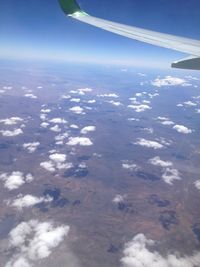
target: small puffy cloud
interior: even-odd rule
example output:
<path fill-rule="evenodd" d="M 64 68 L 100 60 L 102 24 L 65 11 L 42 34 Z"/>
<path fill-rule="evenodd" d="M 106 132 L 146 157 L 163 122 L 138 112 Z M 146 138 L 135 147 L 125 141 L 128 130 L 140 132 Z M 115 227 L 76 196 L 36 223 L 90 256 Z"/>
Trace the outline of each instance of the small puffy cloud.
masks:
<path fill-rule="evenodd" d="M 27 93 L 29 94 L 25 94 L 24 97 L 25 97 L 33 99 L 37 99 L 38 97 L 31 93 Z"/>
<path fill-rule="evenodd" d="M 56 124 L 56 125 L 50 128 L 51 131 L 56 132 L 61 132 L 61 128 Z"/>
<path fill-rule="evenodd" d="M 92 141 L 88 138 L 84 137 L 70 137 L 67 143 L 67 145 L 74 146 L 78 145 L 83 146 L 89 146 L 93 145 Z"/>
<path fill-rule="evenodd" d="M 139 122 L 140 120 L 136 118 L 129 118 L 126 120 L 130 121 L 134 121 Z"/>
<path fill-rule="evenodd" d="M 72 97 L 69 95 L 63 95 L 62 94 L 61 99 L 70 99 Z"/>
<path fill-rule="evenodd" d="M 139 73 L 137 74 L 141 77 L 146 77 L 147 75 L 143 73 Z"/>
<path fill-rule="evenodd" d="M 159 87 L 168 86 L 190 86 L 190 83 L 189 85 L 185 79 L 183 79 L 179 78 L 170 76 L 166 76 L 166 77 L 162 79 L 160 78 L 158 78 L 151 82 L 152 85 L 161 88 Z"/>
<path fill-rule="evenodd" d="M 156 149 L 160 149 L 164 147 L 164 146 L 156 141 L 147 140 L 143 138 L 139 138 L 137 142 L 134 143 L 137 145 L 144 146 L 144 147 Z"/>
<path fill-rule="evenodd" d="M 161 116 L 157 117 L 158 120 L 164 121 L 169 120 L 169 118 Z"/>
<path fill-rule="evenodd" d="M 53 162 L 49 161 L 44 161 L 46 162 L 41 162 L 40 165 L 41 167 L 50 172 L 54 172 L 56 170 L 54 165 Z"/>
<path fill-rule="evenodd" d="M 65 134 L 60 134 L 56 136 L 55 135 L 55 140 L 58 142 L 62 142 L 60 141 L 64 142 L 62 141 L 69 136 L 68 133 L 63 133 Z"/>
<path fill-rule="evenodd" d="M 124 196 L 123 196 L 119 194 L 117 194 L 112 201 L 115 203 L 118 203 L 116 204 L 124 202 Z"/>
<path fill-rule="evenodd" d="M 79 129 L 79 126 L 74 124 L 72 124 L 71 123 L 70 128 L 75 129 Z"/>
<path fill-rule="evenodd" d="M 135 96 L 138 97 L 142 97 L 144 95 L 141 93 L 136 93 Z"/>
<path fill-rule="evenodd" d="M 155 133 L 154 132 L 154 129 L 152 128 L 144 128 L 143 130 L 151 134 Z"/>
<path fill-rule="evenodd" d="M 69 110 L 74 113 L 77 114 L 85 114 L 83 111 L 85 110 L 79 106 L 75 106 L 69 109 Z"/>
<path fill-rule="evenodd" d="M 107 102 L 115 106 L 121 106 L 123 104 L 120 102 L 118 102 L 111 100 Z"/>
<path fill-rule="evenodd" d="M 17 189 L 27 182 L 29 183 L 30 182 L 33 180 L 33 176 L 30 174 L 24 175 L 22 172 L 16 171 L 14 172 L 13 172 L 9 175 L 8 173 L 4 173 L 0 175 L 0 181 L 1 179 L 4 183 L 4 187 L 11 191 Z"/>
<path fill-rule="evenodd" d="M 87 126 L 83 128 L 82 127 L 81 134 L 87 134 L 88 132 L 92 132 L 96 130 L 96 127 L 94 126 Z"/>
<path fill-rule="evenodd" d="M 64 124 L 68 122 L 64 119 L 62 118 L 61 118 L 54 118 L 49 121 L 50 122 L 56 124 Z"/>
<path fill-rule="evenodd" d="M 127 170 L 134 171 L 134 170 L 138 170 L 138 166 L 130 161 L 126 160 L 122 162 L 122 167 Z"/>
<path fill-rule="evenodd" d="M 51 111 L 51 109 L 41 109 L 41 112 L 44 113 L 50 113 Z"/>
<path fill-rule="evenodd" d="M 162 256 L 158 251 L 154 249 L 156 242 L 153 240 L 145 238 L 147 237 L 143 234 L 138 234 L 129 242 L 125 246 L 123 253 L 124 254 L 121 260 L 123 267 L 150 267 L 148 266 L 155 267 L 195 267 L 200 266 L 200 252 L 194 252 L 191 256 L 187 255 L 181 256 L 179 252 L 169 253 L 165 256 Z"/>
<path fill-rule="evenodd" d="M 198 105 L 197 104 L 191 101 L 187 101 L 183 103 L 185 106 L 193 107 Z"/>
<path fill-rule="evenodd" d="M 160 95 L 158 93 L 154 93 L 154 94 L 149 93 L 148 95 L 152 100 L 155 96 L 156 97 Z"/>
<path fill-rule="evenodd" d="M 103 97 L 114 98 L 118 98 L 120 97 L 116 94 L 114 93 L 111 93 L 107 94 L 101 94 L 97 96 L 99 97 Z"/>
<path fill-rule="evenodd" d="M 149 163 L 155 166 L 164 167 L 162 168 L 169 167 L 173 166 L 173 163 L 169 161 L 165 161 L 161 160 L 159 156 L 158 156 L 156 157 L 155 157 L 149 160 Z"/>
<path fill-rule="evenodd" d="M 175 125 L 174 124 L 174 122 L 170 120 L 165 120 L 167 121 L 162 121 L 161 124 L 167 126 Z"/>
<path fill-rule="evenodd" d="M 139 105 L 128 105 L 128 108 L 134 109 L 136 112 L 141 113 L 139 112 L 144 112 L 144 111 L 152 109 L 149 105 L 143 104 Z"/>
<path fill-rule="evenodd" d="M 178 170 L 171 168 L 166 168 L 164 174 L 163 172 L 162 178 L 164 181 L 170 185 L 172 185 L 173 181 L 177 180 L 181 180 L 180 174 Z"/>
<path fill-rule="evenodd" d="M 196 109 L 196 113 L 200 114 L 200 109 Z"/>
<path fill-rule="evenodd" d="M 60 154 L 56 153 L 49 156 L 49 158 L 53 161 L 57 163 L 61 163 L 65 162 L 67 157 L 66 156 L 65 154 Z"/>
<path fill-rule="evenodd" d="M 79 88 L 81 89 L 77 89 L 78 94 L 81 95 L 85 95 L 85 93 L 88 93 L 94 91 L 90 88 Z"/>
<path fill-rule="evenodd" d="M 24 208 L 31 207 L 37 204 L 45 202 L 44 203 L 52 202 L 53 198 L 49 196 L 42 197 L 38 197 L 28 194 L 24 196 L 21 194 L 17 196 L 17 198 L 12 201 L 8 201 L 8 205 L 9 205 L 18 209 L 21 210 Z"/>
<path fill-rule="evenodd" d="M 197 189 L 200 190 L 200 180 L 197 180 L 197 182 L 196 180 L 194 184 Z"/>
<path fill-rule="evenodd" d="M 18 123 L 23 122 L 23 119 L 19 117 L 12 117 L 10 118 L 2 119 L 1 118 L 0 123 L 4 123 L 6 125 L 16 125 Z"/>
<path fill-rule="evenodd" d="M 67 158 L 68 157 L 64 154 L 54 153 L 55 154 L 51 154 L 49 157 L 50 160 L 49 161 L 41 162 L 40 165 L 41 167 L 50 172 L 55 172 L 57 170 L 69 169 L 73 167 L 73 164 L 68 162 L 66 162 Z"/>
<path fill-rule="evenodd" d="M 158 156 L 151 159 L 147 162 L 155 166 L 162 167 L 162 173 L 163 171 L 162 177 L 163 181 L 168 184 L 171 185 L 172 185 L 175 180 L 181 180 L 180 174 L 179 171 L 173 168 L 173 163 L 170 161 L 165 161 L 161 160 L 159 156 Z"/>
<path fill-rule="evenodd" d="M 40 114 L 40 118 L 43 122 L 44 121 L 47 119 L 47 114 Z"/>
<path fill-rule="evenodd" d="M 192 132 L 192 130 L 182 125 L 176 125 L 172 128 L 175 130 L 180 133 L 187 134 L 193 133 Z"/>
<path fill-rule="evenodd" d="M 0 133 L 3 135 L 1 136 L 8 137 L 13 137 L 23 134 L 23 132 L 19 127 L 18 129 L 10 130 L 1 130 Z"/>
<path fill-rule="evenodd" d="M 8 239 L 10 247 L 14 252 L 14 254 L 7 264 L 6 263 L 5 267 L 27 267 L 36 266 L 38 261 L 49 257 L 55 248 L 59 246 L 60 244 L 68 234 L 69 230 L 69 226 L 64 226 L 64 225 L 56 227 L 50 222 L 40 222 L 36 220 L 32 220 L 27 222 L 22 222 L 9 233 L 9 239 Z"/>
<path fill-rule="evenodd" d="M 80 103 L 81 99 L 79 98 L 74 98 L 70 99 L 70 102 Z"/>
<path fill-rule="evenodd" d="M 45 122 L 44 122 L 39 125 L 43 128 L 47 128 L 49 125 L 49 123 Z"/>
<path fill-rule="evenodd" d="M 32 143 L 27 143 L 23 144 L 23 148 L 28 150 L 29 153 L 31 153 L 35 152 L 37 148 L 40 144 L 39 142 L 34 142 Z"/>
<path fill-rule="evenodd" d="M 88 100 L 87 104 L 88 102 L 88 104 L 92 104 L 96 103 L 96 100 L 94 99 L 92 100 Z"/>

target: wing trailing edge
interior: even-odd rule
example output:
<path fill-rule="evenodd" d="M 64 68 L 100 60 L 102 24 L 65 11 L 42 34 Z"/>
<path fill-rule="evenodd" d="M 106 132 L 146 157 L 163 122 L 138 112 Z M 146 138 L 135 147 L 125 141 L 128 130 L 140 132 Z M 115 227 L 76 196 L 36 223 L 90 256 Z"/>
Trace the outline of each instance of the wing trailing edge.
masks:
<path fill-rule="evenodd" d="M 170 65 L 174 68 L 178 68 L 196 70 L 200 70 L 200 41 L 178 36 L 162 33 L 157 32 L 136 27 L 126 25 L 94 17 L 89 15 L 82 10 L 75 0 L 59 0 L 62 9 L 66 15 L 83 22 L 114 33 L 123 36 L 139 41 L 158 46 L 178 51 L 191 55 L 190 57 L 173 63 Z"/>

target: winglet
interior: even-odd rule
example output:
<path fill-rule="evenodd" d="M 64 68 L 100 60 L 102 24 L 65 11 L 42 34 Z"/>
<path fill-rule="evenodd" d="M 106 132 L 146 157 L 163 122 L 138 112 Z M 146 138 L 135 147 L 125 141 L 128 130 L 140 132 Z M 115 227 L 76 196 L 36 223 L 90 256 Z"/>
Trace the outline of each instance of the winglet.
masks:
<path fill-rule="evenodd" d="M 87 13 L 83 12 L 78 4 L 75 0 L 59 0 L 60 4 L 60 5 L 62 9 L 66 15 L 71 16 L 85 14 Z"/>

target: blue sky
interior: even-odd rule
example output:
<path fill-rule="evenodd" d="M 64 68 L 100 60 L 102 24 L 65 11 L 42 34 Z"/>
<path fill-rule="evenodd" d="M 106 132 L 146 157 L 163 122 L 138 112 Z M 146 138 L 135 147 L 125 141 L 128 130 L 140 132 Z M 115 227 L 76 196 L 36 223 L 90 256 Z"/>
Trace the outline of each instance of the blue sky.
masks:
<path fill-rule="evenodd" d="M 57 0 L 0 0 L 0 58 L 28 58 L 56 60 L 67 60 L 101 62 L 118 62 L 124 64 L 161 66 L 162 67 L 169 66 L 172 61 L 186 56 L 184 54 L 173 51 L 155 47 L 112 34 L 68 18 L 61 11 Z M 200 0 L 133 0 L 103 0 L 99 1 L 95 0 L 79 0 L 78 2 L 85 11 L 92 15 L 122 23 L 177 35 L 200 39 L 200 15 L 199 17 L 200 4 Z"/>

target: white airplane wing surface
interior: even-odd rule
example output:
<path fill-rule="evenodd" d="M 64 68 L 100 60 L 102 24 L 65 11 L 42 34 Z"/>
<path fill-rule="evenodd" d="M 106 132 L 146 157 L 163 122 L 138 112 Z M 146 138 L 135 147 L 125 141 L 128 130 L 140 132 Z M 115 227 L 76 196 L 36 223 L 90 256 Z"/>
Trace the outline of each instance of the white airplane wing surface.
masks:
<path fill-rule="evenodd" d="M 139 41 L 158 46 L 179 51 L 184 53 L 189 54 L 189 57 L 176 62 L 172 63 L 172 67 L 177 68 L 187 69 L 200 70 L 200 41 L 188 38 L 157 32 L 136 27 L 126 25 L 114 22 L 91 16 L 81 10 L 79 6 L 75 0 L 59 0 L 62 8 L 65 14 L 75 19 L 80 21 L 117 34 Z"/>

